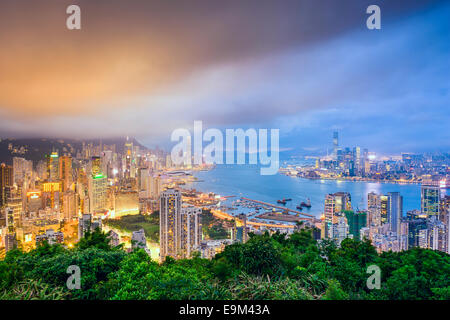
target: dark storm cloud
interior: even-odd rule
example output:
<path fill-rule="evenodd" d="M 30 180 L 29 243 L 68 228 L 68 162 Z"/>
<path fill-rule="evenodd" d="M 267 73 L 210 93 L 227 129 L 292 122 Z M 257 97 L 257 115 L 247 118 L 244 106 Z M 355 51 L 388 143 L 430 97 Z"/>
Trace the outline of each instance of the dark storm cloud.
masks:
<path fill-rule="evenodd" d="M 414 105 L 421 108 L 428 96 L 434 98 L 436 106 L 441 106 L 444 98 L 422 92 L 421 77 L 430 83 L 430 90 L 436 82 L 444 83 L 440 90 L 448 90 L 447 82 L 431 65 L 446 70 L 448 58 L 437 45 L 448 39 L 439 28 L 447 28 L 441 17 L 434 21 L 436 14 L 430 15 L 429 10 L 443 7 L 444 1 L 245 1 L 16 1 L 7 0 L 0 3 L 0 135 L 80 137 L 131 135 L 142 137 L 151 142 L 169 137 L 171 129 L 192 124 L 192 120 L 202 120 L 209 126 L 241 126 L 283 124 L 287 135 L 306 127 L 319 131 L 321 113 L 336 109 L 340 115 L 361 115 L 352 121 L 361 121 L 371 127 L 368 115 L 374 107 L 383 112 L 396 109 L 401 114 L 405 113 L 404 105 Z M 79 4 L 82 11 L 82 31 L 68 31 L 65 27 L 66 7 L 70 4 Z M 377 3 L 382 9 L 383 30 L 373 32 L 366 29 L 366 7 Z M 339 118 L 330 113 L 325 125 L 340 126 Z M 420 94 L 419 100 L 410 94 L 415 91 Z"/>

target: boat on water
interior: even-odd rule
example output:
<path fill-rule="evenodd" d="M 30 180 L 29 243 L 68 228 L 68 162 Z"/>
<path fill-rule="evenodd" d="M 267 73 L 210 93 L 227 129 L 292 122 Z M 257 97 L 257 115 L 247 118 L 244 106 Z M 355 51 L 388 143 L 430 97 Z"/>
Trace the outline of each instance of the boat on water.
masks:
<path fill-rule="evenodd" d="M 297 209 L 301 211 L 303 208 L 301 205 L 296 206 Z"/>
<path fill-rule="evenodd" d="M 288 199 L 282 199 L 285 201 L 291 201 L 293 199 L 290 198 L 286 198 Z"/>
<path fill-rule="evenodd" d="M 286 203 L 287 202 L 283 199 L 284 200 L 277 200 L 277 203 L 285 205 Z"/>
<path fill-rule="evenodd" d="M 308 208 L 311 208 L 311 203 L 309 198 L 308 197 L 306 204 L 305 202 L 301 202 L 300 206 Z"/>

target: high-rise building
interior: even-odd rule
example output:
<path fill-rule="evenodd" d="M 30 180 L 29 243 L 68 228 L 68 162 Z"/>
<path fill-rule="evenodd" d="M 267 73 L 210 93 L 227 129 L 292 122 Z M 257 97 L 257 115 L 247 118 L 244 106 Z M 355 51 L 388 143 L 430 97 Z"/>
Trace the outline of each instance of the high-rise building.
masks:
<path fill-rule="evenodd" d="M 417 247 L 419 247 L 420 235 L 420 231 L 422 230 L 426 230 L 427 228 L 427 219 L 421 215 L 419 211 L 417 210 L 413 210 L 415 211 L 408 211 L 406 217 L 406 221 L 408 224 L 408 248 Z"/>
<path fill-rule="evenodd" d="M 72 158 L 69 156 L 64 155 L 66 156 L 61 156 L 59 159 L 59 177 L 62 181 L 62 191 L 65 191 L 69 189 L 73 181 L 72 170 Z"/>
<path fill-rule="evenodd" d="M 41 209 L 43 209 L 43 205 L 42 192 L 37 190 L 33 191 L 32 190 L 26 193 L 26 211 L 31 212 L 37 212 Z"/>
<path fill-rule="evenodd" d="M 175 258 L 181 257 L 181 232 L 182 228 L 181 223 L 181 206 L 182 202 L 181 193 L 179 190 L 169 189 L 161 193 L 160 200 L 160 259 L 163 260 L 168 256 Z"/>
<path fill-rule="evenodd" d="M 232 236 L 232 240 L 236 242 L 244 243 L 248 240 L 247 223 L 247 216 L 244 214 L 238 214 L 236 221 L 235 219 L 235 224 L 233 228 Z"/>
<path fill-rule="evenodd" d="M 400 223 L 402 218 L 403 212 L 403 198 L 400 194 L 399 192 L 390 192 L 387 194 L 388 200 L 388 221 L 391 227 L 391 231 L 395 232 L 400 235 Z"/>
<path fill-rule="evenodd" d="M 75 192 L 71 191 L 66 191 L 63 195 L 63 208 L 64 218 L 66 221 L 70 221 L 78 216 L 78 207 L 79 205 L 78 200 L 78 196 Z"/>
<path fill-rule="evenodd" d="M 373 192 L 369 193 L 368 194 L 368 203 L 367 208 L 368 206 L 367 219 L 366 224 L 368 227 L 372 226 L 377 227 L 381 226 L 381 200 L 380 196 Z"/>
<path fill-rule="evenodd" d="M 367 219 L 367 212 L 362 212 L 346 211 L 345 214 L 349 228 L 349 233 L 352 234 L 354 239 L 360 239 L 360 229 L 366 227 Z"/>
<path fill-rule="evenodd" d="M 95 156 L 91 158 L 91 174 L 94 176 L 98 175 L 102 173 L 102 166 L 101 159 L 99 156 Z"/>
<path fill-rule="evenodd" d="M 13 187 L 13 167 L 6 165 L 3 162 L 0 166 L 0 208 L 6 205 L 6 203 L 8 196 L 8 191 L 7 193 L 8 187 Z"/>
<path fill-rule="evenodd" d="M 49 181 L 54 182 L 59 180 L 59 154 L 56 152 L 52 152 L 51 154 L 46 156 L 47 158 L 47 176 Z"/>
<path fill-rule="evenodd" d="M 43 183 L 42 187 L 44 202 L 45 207 L 50 207 L 54 209 L 60 209 L 61 207 L 62 195 L 61 196 L 62 188 L 62 183 L 58 181 L 58 182 L 54 181 L 56 182 L 47 182 Z"/>
<path fill-rule="evenodd" d="M 33 168 L 33 166 L 32 161 L 30 161 L 20 157 L 13 157 L 13 171 L 14 175 L 13 179 L 15 184 L 21 184 L 27 176 L 31 176 Z"/>
<path fill-rule="evenodd" d="M 324 223 L 323 236 L 326 238 L 333 239 L 333 224 L 336 224 L 338 221 L 338 217 L 337 213 L 341 213 L 343 211 L 350 210 L 352 209 L 351 202 L 351 195 L 347 192 L 337 192 L 333 194 L 327 194 L 325 198 L 324 213 Z"/>
<path fill-rule="evenodd" d="M 336 160 L 337 158 L 337 156 L 339 144 L 338 132 L 336 131 L 334 132 L 333 133 L 333 154 L 335 158 Z"/>
<path fill-rule="evenodd" d="M 389 201 L 388 196 L 384 195 L 380 195 L 380 208 L 381 220 L 381 224 L 384 224 L 389 223 L 388 216 L 389 205 Z"/>
<path fill-rule="evenodd" d="M 429 216 L 438 216 L 440 208 L 440 189 L 436 186 L 432 186 L 422 185 L 421 192 L 421 210 L 422 214 Z"/>
<path fill-rule="evenodd" d="M 158 175 L 150 175 L 148 181 L 148 197 L 154 199 L 158 199 L 159 196 L 162 190 L 162 184 L 161 177 Z"/>
<path fill-rule="evenodd" d="M 181 235 L 181 249 L 183 258 L 191 258 L 193 252 L 199 249 L 202 238 L 201 214 L 202 210 L 199 208 L 192 206 L 182 208 L 181 213 L 181 222 L 182 226 Z"/>
<path fill-rule="evenodd" d="M 94 212 L 103 210 L 108 209 L 107 196 L 107 177 L 101 173 L 94 175 L 90 176 L 88 180 L 89 198 L 89 211 L 94 213 Z"/>

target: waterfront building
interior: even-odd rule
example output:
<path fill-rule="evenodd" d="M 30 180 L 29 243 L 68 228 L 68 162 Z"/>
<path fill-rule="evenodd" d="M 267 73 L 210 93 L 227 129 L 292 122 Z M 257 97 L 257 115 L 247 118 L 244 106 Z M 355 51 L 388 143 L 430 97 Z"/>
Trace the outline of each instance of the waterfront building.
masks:
<path fill-rule="evenodd" d="M 421 211 L 424 215 L 429 216 L 438 216 L 440 208 L 440 189 L 436 186 L 422 185 L 421 190 Z"/>

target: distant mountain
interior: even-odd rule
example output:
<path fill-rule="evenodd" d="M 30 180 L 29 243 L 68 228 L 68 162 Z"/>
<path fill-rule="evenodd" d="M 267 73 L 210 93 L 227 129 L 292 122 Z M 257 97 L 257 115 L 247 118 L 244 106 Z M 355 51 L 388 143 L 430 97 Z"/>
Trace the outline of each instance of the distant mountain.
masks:
<path fill-rule="evenodd" d="M 12 157 L 22 157 L 28 160 L 32 160 L 35 164 L 39 161 L 45 159 L 45 154 L 49 154 L 53 151 L 57 151 L 61 154 L 70 152 L 73 156 L 82 149 L 82 143 L 85 142 L 86 144 L 91 143 L 98 146 L 101 142 L 104 145 L 111 145 L 116 144 L 116 152 L 123 152 L 126 138 L 94 139 L 85 140 L 71 139 L 41 138 L 23 138 L 17 139 L 10 138 L 6 139 L 0 139 L 0 163 L 12 164 Z M 131 138 L 128 140 L 132 141 L 134 146 L 138 146 L 145 150 L 149 150 L 134 138 Z"/>

